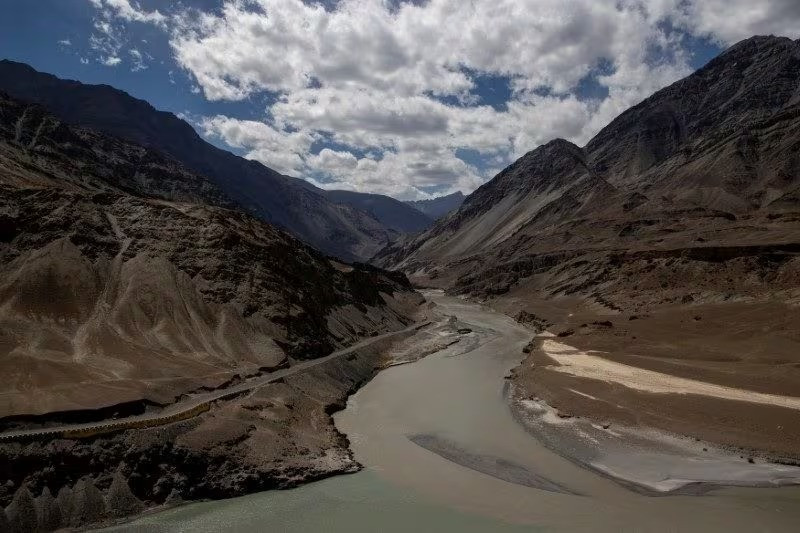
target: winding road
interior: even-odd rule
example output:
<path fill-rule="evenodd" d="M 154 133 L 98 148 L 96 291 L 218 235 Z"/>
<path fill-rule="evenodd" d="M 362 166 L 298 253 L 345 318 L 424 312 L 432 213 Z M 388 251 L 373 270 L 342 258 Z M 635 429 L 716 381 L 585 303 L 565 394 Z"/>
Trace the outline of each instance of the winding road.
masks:
<path fill-rule="evenodd" d="M 248 379 L 240 383 L 208 392 L 195 394 L 157 411 L 118 419 L 55 426 L 43 428 L 15 430 L 0 433 L 0 442 L 35 440 L 45 438 L 76 438 L 92 436 L 134 428 L 153 427 L 191 418 L 208 410 L 213 402 L 242 394 L 278 380 L 310 369 L 380 341 L 393 338 L 427 327 L 431 322 L 425 321 L 420 323 L 416 323 L 404 329 L 370 337 L 347 348 L 336 351 L 322 358 L 302 362 L 286 368 Z"/>

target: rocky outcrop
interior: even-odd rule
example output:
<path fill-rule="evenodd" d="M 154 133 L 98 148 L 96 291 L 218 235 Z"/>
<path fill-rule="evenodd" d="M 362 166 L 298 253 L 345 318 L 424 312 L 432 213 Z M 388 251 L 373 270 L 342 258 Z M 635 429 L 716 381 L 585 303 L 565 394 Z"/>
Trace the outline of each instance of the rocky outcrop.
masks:
<path fill-rule="evenodd" d="M 514 317 L 516 321 L 532 329 L 537 333 L 540 333 L 552 325 L 552 322 L 544 318 L 538 316 L 525 310 L 521 310 Z"/>
<path fill-rule="evenodd" d="M 64 485 L 58 491 L 56 499 L 61 512 L 61 520 L 62 526 L 71 526 L 73 518 L 75 515 L 75 502 L 72 488 L 68 485 Z"/>
<path fill-rule="evenodd" d="M 144 504 L 132 492 L 129 486 L 126 478 L 123 474 L 121 469 L 118 469 L 114 475 L 111 485 L 106 496 L 106 502 L 110 515 L 117 517 L 122 517 L 137 514 L 144 509 Z"/>

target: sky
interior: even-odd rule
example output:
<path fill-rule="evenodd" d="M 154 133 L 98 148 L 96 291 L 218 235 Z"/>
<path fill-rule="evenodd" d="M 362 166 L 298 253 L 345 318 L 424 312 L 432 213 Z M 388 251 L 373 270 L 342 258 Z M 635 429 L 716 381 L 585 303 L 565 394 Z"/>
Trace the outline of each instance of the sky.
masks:
<path fill-rule="evenodd" d="M 325 188 L 387 194 L 403 200 L 428 198 L 460 190 L 468 194 L 526 152 L 559 136 L 582 146 L 620 112 L 707 63 L 728 46 L 753 35 L 772 34 L 800 38 L 800 0 L 215 0 L 0 0 L 4 15 L 0 22 L 0 57 L 29 63 L 36 69 L 87 83 L 107 83 L 186 119 L 211 143 Z"/>

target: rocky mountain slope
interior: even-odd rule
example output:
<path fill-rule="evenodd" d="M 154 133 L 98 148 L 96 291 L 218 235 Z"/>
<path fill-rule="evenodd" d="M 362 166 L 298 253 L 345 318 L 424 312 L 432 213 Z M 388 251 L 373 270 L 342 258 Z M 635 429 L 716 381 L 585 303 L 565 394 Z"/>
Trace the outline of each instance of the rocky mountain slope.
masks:
<path fill-rule="evenodd" d="M 427 200 L 407 201 L 406 204 L 411 206 L 435 220 L 443 217 L 460 207 L 463 202 L 465 197 L 461 191 L 447 195 Z"/>
<path fill-rule="evenodd" d="M 215 184 L 156 151 L 84 128 L 69 126 L 40 108 L 2 95 L 0 99 L 0 371 L 5 379 L 0 396 L 0 417 L 104 407 L 128 402 L 167 403 L 186 391 L 202 387 L 214 387 L 239 375 L 247 375 L 302 359 L 319 357 L 366 336 L 404 327 L 418 297 L 403 277 L 366 266 L 338 263 L 257 218 L 230 208 L 235 202 Z"/>
<path fill-rule="evenodd" d="M 774 37 L 753 37 L 734 46 L 694 74 L 662 90 L 618 117 L 583 148 L 559 139 L 532 150 L 468 197 L 459 209 L 416 238 L 386 249 L 378 256 L 382 264 L 401 268 L 421 281 L 485 297 L 518 290 L 547 297 L 573 295 L 588 297 L 611 307 L 690 301 L 717 301 L 732 298 L 760 298 L 772 293 L 794 294 L 800 262 L 800 120 L 800 42 Z"/>
<path fill-rule="evenodd" d="M 374 194 L 368 194 L 342 190 L 331 190 L 326 192 L 328 198 L 337 203 L 349 205 L 371 214 L 382 224 L 388 228 L 402 234 L 416 234 L 429 227 L 433 224 L 433 218 L 405 203 L 384 195 Z"/>
<path fill-rule="evenodd" d="M 201 139 L 190 125 L 170 113 L 159 111 L 146 102 L 106 85 L 87 85 L 38 72 L 27 65 L 4 60 L 0 64 L 0 90 L 22 101 L 41 104 L 66 123 L 88 127 L 163 153 L 180 162 L 189 170 L 207 177 L 232 200 L 262 220 L 281 227 L 323 252 L 348 260 L 365 260 L 398 236 L 397 232 L 381 224 L 375 217 L 360 209 L 330 200 L 323 191 L 303 180 L 282 175 L 257 162 L 247 160 L 213 146 Z"/>

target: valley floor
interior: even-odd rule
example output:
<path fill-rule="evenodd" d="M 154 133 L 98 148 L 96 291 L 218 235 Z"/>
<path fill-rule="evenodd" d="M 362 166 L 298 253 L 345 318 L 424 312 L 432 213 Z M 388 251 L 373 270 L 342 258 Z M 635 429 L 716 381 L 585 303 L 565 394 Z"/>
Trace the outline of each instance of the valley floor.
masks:
<path fill-rule="evenodd" d="M 518 375 L 531 330 L 491 308 L 438 293 L 428 294 L 444 320 L 399 344 L 389 354 L 391 367 L 381 372 L 348 400 L 346 408 L 335 415 L 337 429 L 347 435 L 354 457 L 365 471 L 308 485 L 286 493 L 266 492 L 224 502 L 208 502 L 146 517 L 126 527 L 124 531 L 216 531 L 220 526 L 239 531 L 259 531 L 268 525 L 286 531 L 366 532 L 371 531 L 518 531 L 543 529 L 549 531 L 793 531 L 800 516 L 800 487 L 765 489 L 752 486 L 800 483 L 800 468 L 746 458 L 703 443 L 652 431 L 635 431 L 619 422 L 596 424 L 584 417 L 562 418 L 565 414 L 529 397 L 509 372 Z"/>
<path fill-rule="evenodd" d="M 671 321 L 686 309 L 644 316 L 611 315 L 567 301 L 523 304 L 529 312 L 548 317 L 548 331 L 538 332 L 489 307 L 429 290 L 421 316 L 432 325 L 400 334 L 396 342 L 373 342 L 252 387 L 238 385 L 239 396 L 222 398 L 197 418 L 163 426 L 88 439 L 0 445 L 0 456 L 13 480 L 28 476 L 33 485 L 58 487 L 58 476 L 77 477 L 89 474 L 104 491 L 116 466 L 125 464 L 134 494 L 149 490 L 156 503 L 170 506 L 184 499 L 227 498 L 274 488 L 285 488 L 364 467 L 391 483 L 465 512 L 482 514 L 504 521 L 562 526 L 569 530 L 645 522 L 653 512 L 665 519 L 687 505 L 701 515 L 696 525 L 772 523 L 780 531 L 795 514 L 782 512 L 797 506 L 797 488 L 786 489 L 777 500 L 756 488 L 800 484 L 800 468 L 788 463 L 796 457 L 799 398 L 791 394 L 791 371 L 767 377 L 767 352 L 742 354 L 758 385 L 748 386 L 747 376 L 723 372 L 730 358 L 709 358 L 713 346 L 693 352 L 703 357 L 667 357 L 683 352 L 691 336 L 703 337 L 698 322 L 715 323 L 709 310 L 680 319 L 697 329 L 683 328 L 681 335 L 665 336 Z M 714 498 L 651 505 L 653 494 L 691 495 L 711 492 Z M 345 407 L 346 399 L 382 368 L 388 368 L 352 398 L 333 428 L 331 413 Z M 777 514 L 762 510 L 769 500 L 783 511 Z M 521 303 L 505 300 L 506 313 Z M 722 334 L 707 325 L 708 339 Z M 159 523 L 161 515 L 150 515 L 144 522 Z M 648 353 L 638 351 L 646 344 L 657 347 Z M 748 327 L 764 329 L 752 317 Z M 784 438 L 769 438 L 769 427 Z M 165 516 L 194 516 L 194 511 Z M 620 509 L 619 517 L 603 509 Z M 377 517 L 360 517 L 373 525 Z"/>

